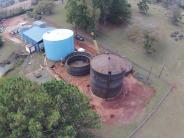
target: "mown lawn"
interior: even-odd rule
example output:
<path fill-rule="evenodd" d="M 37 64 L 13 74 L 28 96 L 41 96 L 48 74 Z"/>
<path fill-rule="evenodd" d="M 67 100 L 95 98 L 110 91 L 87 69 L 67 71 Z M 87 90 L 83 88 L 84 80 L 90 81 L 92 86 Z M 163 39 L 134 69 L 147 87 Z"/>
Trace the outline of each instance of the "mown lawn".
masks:
<path fill-rule="evenodd" d="M 56 7 L 53 15 L 49 16 L 45 16 L 44 19 L 49 23 L 55 26 L 56 27 L 67 28 L 71 28 L 71 25 L 70 24 L 66 22 L 66 14 L 65 5 L 60 5 Z"/>
<path fill-rule="evenodd" d="M 36 53 L 32 55 L 27 58 L 24 62 L 22 61 L 20 61 L 20 65 L 18 65 L 13 69 L 15 70 L 13 70 L 6 75 L 7 76 L 9 77 L 14 76 L 20 76 L 24 77 L 26 74 L 31 72 L 40 68 L 40 65 L 43 65 L 44 59 L 42 54 L 38 54 Z M 15 44 L 14 42 L 7 40 L 3 43 L 5 44 L 0 48 L 0 62 L 1 62 L 8 59 L 10 55 L 14 52 L 16 53 L 25 52 L 25 48 L 23 46 Z"/>

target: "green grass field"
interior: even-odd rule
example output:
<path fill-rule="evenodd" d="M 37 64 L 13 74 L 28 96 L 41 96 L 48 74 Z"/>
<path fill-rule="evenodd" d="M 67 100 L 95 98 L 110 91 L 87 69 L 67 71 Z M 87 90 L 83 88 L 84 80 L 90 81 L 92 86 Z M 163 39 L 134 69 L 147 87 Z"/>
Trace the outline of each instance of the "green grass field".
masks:
<path fill-rule="evenodd" d="M 18 66 L 13 70 L 6 75 L 8 77 L 18 76 L 25 77 L 25 75 L 34 71 L 40 69 L 40 65 L 43 65 L 44 59 L 43 55 L 41 54 L 36 53 L 34 54 L 33 54 L 27 58 L 25 60 L 22 64 Z"/>
<path fill-rule="evenodd" d="M 36 70 L 40 68 L 40 65 L 43 65 L 43 55 L 41 54 L 35 54 L 31 55 L 28 59 L 29 59 L 26 63 L 26 61 L 22 64 L 23 61 L 20 61 L 22 65 L 18 65 L 13 69 L 15 70 L 13 70 L 6 75 L 7 76 L 9 77 L 14 76 L 18 76 L 16 75 L 24 77 L 25 75 L 26 74 L 31 72 L 32 71 Z M 25 52 L 25 48 L 23 48 L 23 46 L 18 45 L 11 41 L 7 40 L 3 43 L 5 44 L 0 48 L 0 62 L 1 62 L 8 59 L 8 58 L 13 52 L 17 53 L 16 52 L 20 53 L 18 52 Z M 32 63 L 30 64 L 32 65 L 28 65 L 28 62 Z"/>
<path fill-rule="evenodd" d="M 61 6 L 57 6 L 55 9 L 55 13 L 51 16 L 47 16 L 43 18 L 49 23 L 55 26 L 55 27 L 70 28 L 71 28 L 71 25 L 66 22 L 66 16 L 65 16 L 66 14 L 65 5 L 59 5 Z"/>
<path fill-rule="evenodd" d="M 5 41 L 4 44 L 0 49 L 0 62 L 1 62 L 7 59 L 13 52 L 21 49 L 21 47 L 10 41 Z"/>
<path fill-rule="evenodd" d="M 127 35 L 127 27 L 108 28 L 104 27 L 99 36 L 98 39 L 99 44 L 104 46 L 115 51 L 127 57 L 141 66 L 149 70 L 152 66 L 154 74 L 159 75 L 160 70 L 164 64 L 166 68 L 162 76 L 162 77 L 170 82 L 170 83 L 177 84 L 177 88 L 176 92 L 172 93 L 156 114 L 151 118 L 148 122 L 135 136 L 137 138 L 184 138 L 184 131 L 182 131 L 184 125 L 183 118 L 184 112 L 183 108 L 184 104 L 184 96 L 183 92 L 184 84 L 183 86 L 184 78 L 184 41 L 179 41 L 177 42 L 170 38 L 170 33 L 174 31 L 179 31 L 184 29 L 184 26 L 177 27 L 172 25 L 169 19 L 166 15 L 167 10 L 159 5 L 152 5 L 150 9 L 150 16 L 144 16 L 139 14 L 136 4 L 137 1 L 133 0 L 128 0 L 132 5 L 132 22 L 140 21 L 140 20 L 146 24 L 150 24 L 154 23 L 158 24 L 160 29 L 163 33 L 163 37 L 161 41 L 156 45 L 156 51 L 153 55 L 149 55 L 145 54 L 145 50 L 141 44 L 136 44 L 128 40 Z M 129 133 L 137 126 L 142 117 L 137 119 L 135 122 L 129 125 L 120 125 L 108 126 L 104 125 L 101 130 L 96 131 L 97 137 L 112 138 L 126 138 Z M 45 18 L 45 20 L 54 25 L 59 27 L 68 28 L 72 27 L 66 21 L 64 5 L 56 8 L 56 11 L 54 15 Z M 168 85 L 161 81 L 152 77 L 153 81 L 152 85 L 157 89 L 157 94 L 151 101 L 147 108 L 147 114 L 151 111 L 168 89 Z"/>

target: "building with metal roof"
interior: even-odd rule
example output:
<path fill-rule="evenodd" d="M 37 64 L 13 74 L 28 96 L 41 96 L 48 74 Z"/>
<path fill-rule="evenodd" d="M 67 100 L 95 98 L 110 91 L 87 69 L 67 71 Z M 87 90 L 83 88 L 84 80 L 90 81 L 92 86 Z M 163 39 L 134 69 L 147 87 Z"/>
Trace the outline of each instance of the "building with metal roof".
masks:
<path fill-rule="evenodd" d="M 26 43 L 24 44 L 28 44 L 34 46 L 37 52 L 38 52 L 43 41 L 43 34 L 45 34 L 47 32 L 54 30 L 55 28 L 48 26 L 43 23 L 39 22 L 33 23 L 33 26 L 28 29 L 23 29 L 19 32 L 21 39 Z"/>

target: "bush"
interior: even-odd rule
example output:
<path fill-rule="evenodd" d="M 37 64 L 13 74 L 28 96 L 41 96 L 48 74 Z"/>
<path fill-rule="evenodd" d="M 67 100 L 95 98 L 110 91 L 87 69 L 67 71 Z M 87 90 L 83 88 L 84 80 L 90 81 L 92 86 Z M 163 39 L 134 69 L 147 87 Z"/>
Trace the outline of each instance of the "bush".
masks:
<path fill-rule="evenodd" d="M 104 23 L 109 22 L 111 23 L 114 24 L 130 21 L 129 20 L 131 17 L 131 9 L 130 11 L 131 6 L 128 2 L 127 0 L 92 0 L 94 1 L 94 5 L 99 9 L 100 13 L 100 17 L 99 19 L 100 23 L 106 24 Z"/>
<path fill-rule="evenodd" d="M 128 38 L 132 41 L 143 44 L 146 51 L 146 52 L 151 53 L 155 51 L 154 47 L 153 47 L 155 43 L 159 41 L 160 40 L 162 35 L 161 34 L 159 27 L 157 25 L 153 25 L 151 24 L 145 25 L 142 23 L 135 23 L 129 27 L 128 32 Z"/>
<path fill-rule="evenodd" d="M 140 11 L 141 12 L 147 15 L 148 14 L 149 6 L 148 4 L 152 3 L 148 0 L 143 0 L 141 1 L 140 1 L 137 5 Z"/>
<path fill-rule="evenodd" d="M 125 22 L 129 22 L 129 20 L 131 17 L 131 10 L 130 12 L 131 5 L 129 4 L 128 3 L 126 0 L 113 0 L 112 4 L 110 5 L 109 14 L 107 16 L 107 20 L 112 23 L 115 24 Z"/>
<path fill-rule="evenodd" d="M 172 15 L 171 20 L 174 25 L 178 25 L 181 20 L 182 20 L 182 16 L 181 9 L 178 7 L 174 7 L 172 10 Z"/>
<path fill-rule="evenodd" d="M 39 20 L 43 17 L 41 15 L 37 14 L 36 14 L 32 11 L 28 11 L 27 14 L 27 16 L 34 19 L 35 20 Z"/>

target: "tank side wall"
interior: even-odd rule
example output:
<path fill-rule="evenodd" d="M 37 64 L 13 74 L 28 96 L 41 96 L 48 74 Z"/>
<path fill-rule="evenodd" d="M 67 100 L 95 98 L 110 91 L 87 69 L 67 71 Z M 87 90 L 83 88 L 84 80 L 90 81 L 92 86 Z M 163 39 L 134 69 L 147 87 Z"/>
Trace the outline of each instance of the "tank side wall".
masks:
<path fill-rule="evenodd" d="M 46 55 L 49 60 L 56 61 L 63 60 L 66 56 L 74 51 L 74 40 L 73 36 L 69 38 L 64 40 L 56 41 L 51 41 L 43 40 L 44 42 L 44 46 Z"/>
<path fill-rule="evenodd" d="M 112 75 L 109 79 L 109 76 L 108 75 L 104 75 L 97 72 L 92 69 L 90 71 L 90 79 L 92 92 L 97 96 L 103 98 L 111 98 L 116 96 L 120 93 L 123 86 L 123 81 L 122 83 L 123 77 L 124 76 L 120 74 L 119 78 L 117 75 Z"/>

